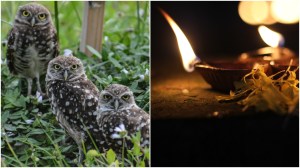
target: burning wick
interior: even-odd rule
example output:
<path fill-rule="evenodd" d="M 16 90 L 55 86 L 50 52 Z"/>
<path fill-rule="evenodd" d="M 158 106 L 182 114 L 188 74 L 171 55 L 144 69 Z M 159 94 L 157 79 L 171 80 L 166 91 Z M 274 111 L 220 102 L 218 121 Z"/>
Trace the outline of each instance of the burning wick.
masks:
<path fill-rule="evenodd" d="M 265 26 L 259 26 L 258 30 L 260 35 L 265 43 L 272 47 L 283 47 L 284 45 L 284 41 L 285 41 L 283 36 L 281 34 L 274 31 L 270 29 Z"/>
<path fill-rule="evenodd" d="M 177 41 L 181 55 L 182 61 L 184 68 L 187 72 L 192 72 L 194 69 L 194 65 L 199 62 L 201 62 L 200 58 L 197 57 L 194 52 L 187 38 L 179 27 L 176 23 L 166 12 L 161 9 L 160 10 L 161 12 L 168 22 L 172 28 L 172 29 L 174 32 L 177 39 Z"/>
<path fill-rule="evenodd" d="M 281 34 L 274 31 L 270 29 L 265 26 L 259 26 L 258 29 L 260 35 L 262 39 L 265 43 L 273 48 L 273 52 L 272 52 L 271 56 L 264 56 L 264 60 L 269 60 L 269 61 L 273 60 L 277 60 L 281 58 L 282 47 L 284 46 L 284 42 L 285 42 L 284 38 Z"/>

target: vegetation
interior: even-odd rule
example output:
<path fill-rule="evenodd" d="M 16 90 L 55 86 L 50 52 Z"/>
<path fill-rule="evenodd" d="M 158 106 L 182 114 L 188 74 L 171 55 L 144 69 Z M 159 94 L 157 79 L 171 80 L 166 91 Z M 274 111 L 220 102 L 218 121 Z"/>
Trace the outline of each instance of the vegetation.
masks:
<path fill-rule="evenodd" d="M 129 86 L 135 94 L 137 104 L 146 111 L 149 111 L 149 2 L 106 2 L 105 7 L 105 14 L 103 44 L 103 48 L 101 52 L 97 52 L 92 47 L 87 46 L 89 50 L 94 54 L 91 58 L 78 51 L 82 24 L 83 2 L 61 1 L 57 3 L 57 13 L 55 13 L 55 2 L 39 2 L 48 8 L 52 13 L 52 17 L 54 24 L 57 17 L 59 21 L 60 42 L 61 54 L 65 48 L 72 50 L 74 55 L 78 57 L 83 61 L 88 78 L 101 90 L 111 83 L 119 83 Z M 78 166 L 76 157 L 78 153 L 77 146 L 73 141 L 58 124 L 50 108 L 49 101 L 45 97 L 43 98 L 38 95 L 35 97 L 26 97 L 27 86 L 25 81 L 9 73 L 5 58 L 6 46 L 5 47 L 6 36 L 11 26 L 18 7 L 27 2 L 1 2 L 2 25 L 1 30 L 1 38 L 2 42 L 1 51 L 1 145 L 1 166 Z M 128 149 L 128 156 L 119 159 L 111 149 L 106 153 L 100 153 L 95 150 L 85 151 L 85 159 L 82 166 L 145 166 L 145 160 L 149 158 L 149 149 L 145 148 L 139 148 L 140 136 L 138 132 L 137 134 L 126 138 L 131 139 L 134 145 L 133 149 Z"/>

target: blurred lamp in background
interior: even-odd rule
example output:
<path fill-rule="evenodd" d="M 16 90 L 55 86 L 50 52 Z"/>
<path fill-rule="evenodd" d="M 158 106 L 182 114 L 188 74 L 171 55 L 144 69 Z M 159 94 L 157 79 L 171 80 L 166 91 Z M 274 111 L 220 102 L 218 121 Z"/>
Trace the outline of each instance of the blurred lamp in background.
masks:
<path fill-rule="evenodd" d="M 238 8 L 238 12 L 242 20 L 247 23 L 253 25 L 268 25 L 273 24 L 277 22 L 285 24 L 291 24 L 298 23 L 299 21 L 299 9 L 300 1 L 298 0 L 276 0 L 272 1 L 241 1 L 239 4 Z"/>

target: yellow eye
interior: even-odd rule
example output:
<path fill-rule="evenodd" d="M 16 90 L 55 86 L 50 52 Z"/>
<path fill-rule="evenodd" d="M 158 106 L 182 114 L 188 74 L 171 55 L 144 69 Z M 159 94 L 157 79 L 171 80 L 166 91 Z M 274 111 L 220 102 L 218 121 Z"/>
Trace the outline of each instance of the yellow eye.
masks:
<path fill-rule="evenodd" d="M 60 65 L 56 64 L 54 64 L 54 68 L 55 70 L 59 70 L 60 69 Z"/>
<path fill-rule="evenodd" d="M 72 65 L 71 69 L 74 70 L 76 70 L 78 67 L 78 65 Z"/>
<path fill-rule="evenodd" d="M 22 15 L 26 17 L 29 16 L 29 12 L 25 10 L 22 12 Z"/>
<path fill-rule="evenodd" d="M 103 97 L 105 100 L 111 99 L 111 96 L 107 94 L 104 94 Z"/>
<path fill-rule="evenodd" d="M 44 14 L 39 14 L 38 16 L 40 20 L 44 20 L 46 17 L 46 15 Z"/>
<path fill-rule="evenodd" d="M 123 95 L 122 98 L 124 100 L 128 100 L 130 97 L 130 95 Z"/>

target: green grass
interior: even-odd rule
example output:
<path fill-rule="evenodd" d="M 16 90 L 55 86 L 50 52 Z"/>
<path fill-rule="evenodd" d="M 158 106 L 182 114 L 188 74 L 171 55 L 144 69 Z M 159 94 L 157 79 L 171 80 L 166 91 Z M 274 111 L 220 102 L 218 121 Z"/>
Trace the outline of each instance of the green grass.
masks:
<path fill-rule="evenodd" d="M 106 2 L 105 7 L 104 35 L 103 40 L 103 50 L 99 53 L 91 50 L 94 54 L 91 58 L 78 51 L 82 24 L 83 2 L 59 1 L 57 5 L 59 25 L 61 53 L 64 49 L 71 49 L 74 55 L 80 58 L 84 64 L 87 76 L 100 90 L 113 83 L 118 83 L 126 85 L 130 87 L 134 93 L 138 105 L 146 111 L 149 111 L 149 2 Z M 76 156 L 78 153 L 77 147 L 72 140 L 63 141 L 68 137 L 65 132 L 58 124 L 50 109 L 49 100 L 43 100 L 40 104 L 36 98 L 30 98 L 25 96 L 27 88 L 26 84 L 23 80 L 11 75 L 8 70 L 5 57 L 6 47 L 1 45 L 1 160 L 1 166 L 77 166 Z M 86 151 L 86 159 L 83 166 L 122 166 L 123 162 L 122 158 L 117 158 L 113 151 L 106 153 L 100 153 L 97 151 Z M 6 40 L 6 36 L 11 26 L 7 23 L 12 23 L 18 7 L 27 2 L 1 2 L 1 38 L 2 42 Z M 139 139 L 138 134 L 133 137 L 129 137 L 135 145 L 133 149 L 129 149 L 128 154 L 124 159 L 125 165 L 134 166 L 143 166 L 146 159 L 149 159 L 149 149 L 144 149 L 139 147 Z M 54 2 L 39 2 L 44 5 L 51 11 L 53 22 L 56 23 L 54 12 Z"/>

